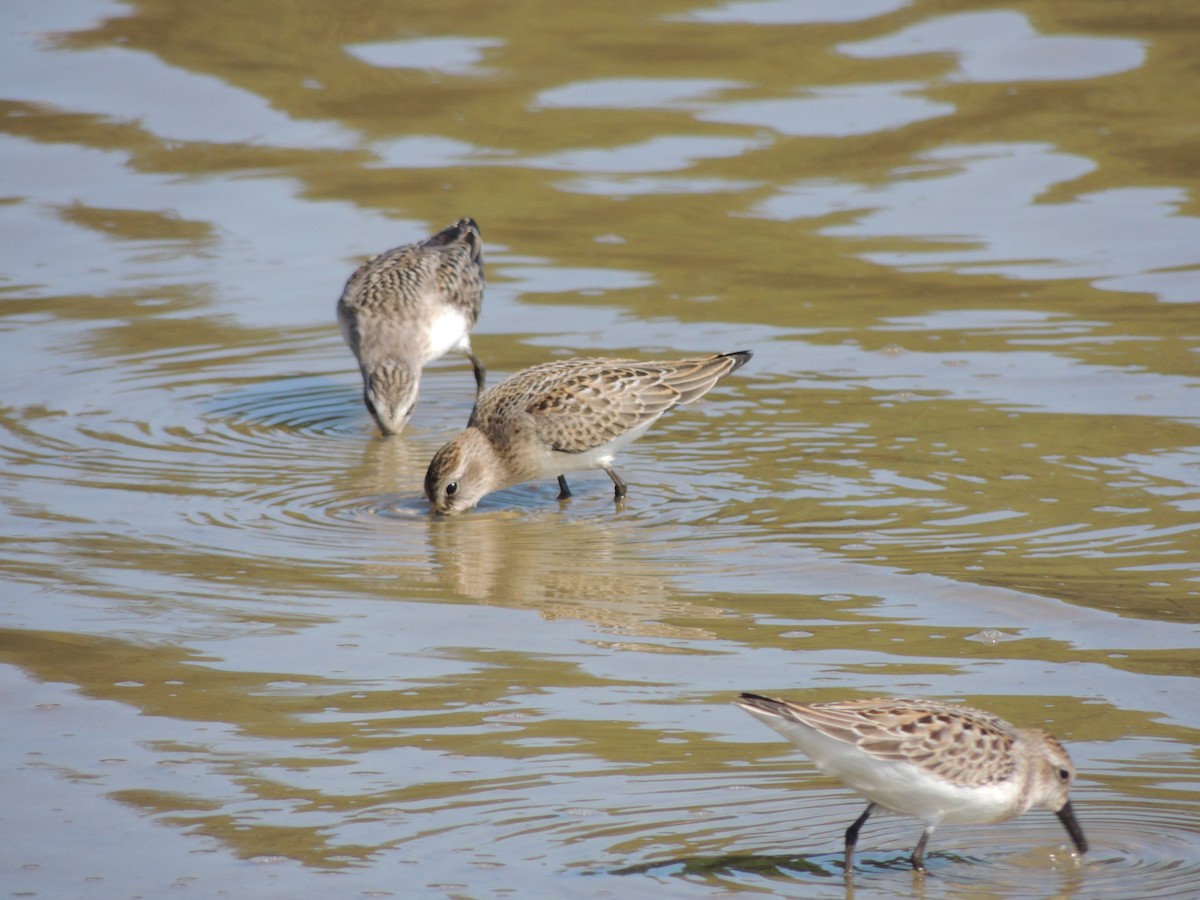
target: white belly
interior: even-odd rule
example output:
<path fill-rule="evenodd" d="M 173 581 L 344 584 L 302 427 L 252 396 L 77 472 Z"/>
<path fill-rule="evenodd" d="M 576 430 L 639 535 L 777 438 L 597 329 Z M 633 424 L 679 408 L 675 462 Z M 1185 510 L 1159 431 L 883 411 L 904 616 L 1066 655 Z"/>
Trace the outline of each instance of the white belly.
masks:
<path fill-rule="evenodd" d="M 429 328 L 428 339 L 427 360 L 437 359 L 451 350 L 465 351 L 470 348 L 469 339 L 470 324 L 467 317 L 460 311 L 450 308 L 440 312 Z"/>
<path fill-rule="evenodd" d="M 547 469 L 554 469 L 558 473 L 606 467 L 611 467 L 616 454 L 624 447 L 642 435 L 653 423 L 649 422 L 634 429 L 599 447 L 580 453 L 567 453 L 548 450 L 548 460 Z"/>

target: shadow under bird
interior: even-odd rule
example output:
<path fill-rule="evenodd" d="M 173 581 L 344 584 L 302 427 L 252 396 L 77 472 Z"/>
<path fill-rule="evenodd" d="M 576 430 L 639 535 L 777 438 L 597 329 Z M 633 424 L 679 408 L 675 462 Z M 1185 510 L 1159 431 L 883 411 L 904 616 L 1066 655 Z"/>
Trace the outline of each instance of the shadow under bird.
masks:
<path fill-rule="evenodd" d="M 627 485 L 611 467 L 616 452 L 642 434 L 670 408 L 698 400 L 722 379 L 742 366 L 752 357 L 749 350 L 700 358 L 649 362 L 615 359 L 576 359 L 546 363 L 522 371 L 481 395 L 465 430 L 435 454 L 425 477 L 425 492 L 436 513 L 453 514 L 474 507 L 484 495 L 524 481 L 557 476 L 561 500 L 571 495 L 564 473 L 593 468 L 603 469 L 614 482 L 616 502 L 626 497 Z"/>
<path fill-rule="evenodd" d="M 804 705 L 744 692 L 737 704 L 802 749 L 820 771 L 837 778 L 869 799 L 867 807 L 845 833 L 845 872 L 850 876 L 859 830 L 877 807 L 917 817 L 926 826 L 910 858 L 914 869 L 923 872 L 926 844 L 939 824 L 975 824 L 1007 821 L 1034 807 L 1055 811 L 1081 855 L 1089 848 L 1068 796 L 1076 772 L 1063 746 L 1043 730 L 1017 728 L 988 712 L 953 704 L 911 699 L 854 700 Z"/>
<path fill-rule="evenodd" d="M 474 366 L 477 396 L 483 391 L 486 369 L 470 348 L 470 333 L 479 316 L 485 283 L 481 233 L 475 220 L 466 217 L 425 240 L 388 250 L 363 263 L 350 277 L 337 304 L 337 316 L 343 337 L 356 357 L 362 374 L 364 402 L 385 436 L 401 432 L 417 405 L 421 373 L 424 366 L 453 349 L 463 352 Z"/>

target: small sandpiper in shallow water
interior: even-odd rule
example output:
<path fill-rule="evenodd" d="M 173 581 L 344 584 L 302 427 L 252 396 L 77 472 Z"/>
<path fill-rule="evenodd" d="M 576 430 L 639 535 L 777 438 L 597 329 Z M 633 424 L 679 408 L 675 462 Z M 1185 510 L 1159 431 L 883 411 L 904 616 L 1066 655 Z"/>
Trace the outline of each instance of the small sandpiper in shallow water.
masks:
<path fill-rule="evenodd" d="M 960 705 L 913 699 L 867 699 L 803 705 L 744 692 L 736 703 L 802 749 L 820 771 L 837 778 L 866 797 L 869 805 L 845 833 L 845 872 L 851 874 L 858 832 L 877 806 L 916 817 L 927 824 L 911 857 L 913 869 L 923 872 L 925 849 L 930 836 L 938 824 L 975 824 L 1007 821 L 1034 807 L 1056 812 L 1080 854 L 1087 853 L 1087 843 L 1067 796 L 1076 772 L 1064 748 L 1051 736 L 1038 729 L 1020 729 L 989 713 Z"/>
<path fill-rule="evenodd" d="M 453 349 L 463 352 L 473 363 L 477 397 L 483 390 L 486 370 L 471 350 L 469 336 L 479 316 L 485 284 L 480 230 L 474 220 L 466 217 L 425 240 L 386 251 L 363 263 L 350 277 L 336 306 L 340 328 L 361 369 L 364 402 L 385 435 L 401 432 L 416 407 L 422 367 Z"/>
<path fill-rule="evenodd" d="M 744 365 L 751 355 L 749 350 L 700 358 L 651 362 L 614 359 L 575 359 L 542 364 L 518 373 L 480 396 L 467 428 L 435 455 L 425 477 L 425 492 L 436 513 L 453 514 L 473 507 L 484 495 L 524 481 L 557 476 L 562 500 L 571 495 L 564 476 L 566 472 L 601 467 L 614 480 L 616 501 L 624 499 L 627 487 L 611 466 L 615 453 L 646 431 L 661 416 L 676 405 L 690 403 L 707 393 L 718 381 Z"/>

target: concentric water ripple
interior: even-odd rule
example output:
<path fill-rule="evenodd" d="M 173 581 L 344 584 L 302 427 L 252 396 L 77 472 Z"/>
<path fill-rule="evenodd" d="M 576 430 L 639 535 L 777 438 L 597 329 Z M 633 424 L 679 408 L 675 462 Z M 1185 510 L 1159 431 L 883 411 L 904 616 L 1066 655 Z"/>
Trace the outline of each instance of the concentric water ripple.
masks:
<path fill-rule="evenodd" d="M 139 533 L 149 546 L 176 545 L 230 559 L 295 554 L 328 545 L 331 532 L 388 530 L 387 522 L 427 513 L 419 488 L 424 469 L 442 437 L 415 422 L 410 434 L 386 441 L 377 435 L 352 380 L 339 382 L 320 375 L 256 381 L 235 389 L 198 378 L 176 386 L 169 396 L 147 385 L 144 393 L 129 379 L 135 372 L 152 382 L 160 375 L 143 360 L 129 366 L 122 391 L 110 398 L 117 414 L 30 415 L 28 410 L 9 420 L 0 440 L 0 453 L 21 476 L 20 486 L 29 491 L 40 481 L 51 480 L 74 499 L 63 502 L 59 514 L 91 520 L 91 532 L 126 541 Z M 442 389 L 433 377 L 429 405 L 439 406 Z M 138 498 L 139 514 L 133 515 L 131 498 Z"/>
<path fill-rule="evenodd" d="M 360 435 L 364 427 L 365 416 L 359 393 L 347 389 L 347 385 L 317 376 L 300 376 L 279 381 L 253 385 L 234 392 L 228 392 L 212 401 L 212 413 L 227 423 L 229 428 L 243 432 L 249 440 L 260 434 L 275 438 L 280 430 L 305 435 Z"/>
<path fill-rule="evenodd" d="M 920 882 L 922 896 L 1031 896 L 1031 884 L 1041 884 L 1035 895 L 1172 897 L 1188 895 L 1200 877 L 1200 866 L 1181 862 L 1197 858 L 1200 833 L 1190 801 L 1181 797 L 1173 802 L 1128 801 L 1121 803 L 1080 792 L 1074 801 L 1091 846 L 1084 858 L 1075 854 L 1058 820 L 1050 813 L 1033 811 L 1015 820 L 991 825 L 946 827 L 934 832 L 927 855 L 928 873 Z M 697 780 L 688 806 L 679 808 L 680 821 L 644 824 L 646 831 L 692 852 L 650 851 L 648 860 L 608 871 L 621 875 L 649 875 L 725 885 L 730 890 L 744 889 L 764 880 L 788 884 L 806 893 L 826 887 L 839 897 L 844 874 L 843 845 L 845 829 L 864 808 L 857 796 L 844 790 L 809 788 L 787 795 L 749 785 L 741 776 L 723 790 L 704 777 Z M 880 815 L 872 819 L 859 838 L 854 883 L 855 896 L 891 896 L 914 889 L 909 857 L 923 826 L 909 817 Z M 610 824 L 594 826 L 591 839 L 600 840 Z M 659 816 L 670 809 L 660 801 L 656 809 Z M 576 824 L 575 831 L 587 831 L 587 824 Z"/>

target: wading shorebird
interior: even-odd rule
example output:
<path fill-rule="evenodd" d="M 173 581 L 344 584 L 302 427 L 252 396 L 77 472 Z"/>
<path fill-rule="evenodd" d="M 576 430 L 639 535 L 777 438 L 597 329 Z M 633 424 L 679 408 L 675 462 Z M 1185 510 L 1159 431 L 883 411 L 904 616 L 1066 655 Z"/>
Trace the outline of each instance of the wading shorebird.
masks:
<path fill-rule="evenodd" d="M 926 844 L 937 825 L 991 823 L 1009 820 L 1034 807 L 1055 811 L 1081 855 L 1089 848 L 1068 796 L 1076 772 L 1063 746 L 1043 730 L 1018 728 L 987 712 L 955 704 L 909 699 L 852 700 L 804 705 L 744 692 L 736 703 L 804 751 L 818 770 L 839 779 L 868 799 L 867 808 L 845 832 L 845 872 L 850 876 L 859 831 L 877 806 L 916 817 L 926 826 L 910 858 L 914 869 L 923 872 Z"/>
<path fill-rule="evenodd" d="M 485 283 L 480 230 L 474 220 L 466 217 L 425 240 L 389 250 L 363 263 L 350 277 L 337 304 L 337 315 L 342 334 L 357 360 L 362 375 L 364 402 L 385 436 L 401 432 L 416 407 L 422 367 L 451 350 L 459 350 L 469 358 L 474 368 L 477 398 L 483 391 L 486 369 L 470 348 L 470 333 L 479 316 Z"/>
<path fill-rule="evenodd" d="M 719 381 L 745 364 L 752 355 L 748 350 L 699 358 L 650 362 L 613 359 L 576 359 L 546 363 L 517 373 L 479 398 L 466 429 L 435 454 L 425 477 L 425 492 L 436 513 L 452 514 L 474 507 L 486 494 L 524 481 L 557 476 L 561 500 L 571 496 L 564 473 L 592 468 L 602 468 L 613 480 L 618 503 L 626 496 L 627 486 L 611 466 L 616 453 L 676 405 L 691 403 L 705 394 Z"/>

